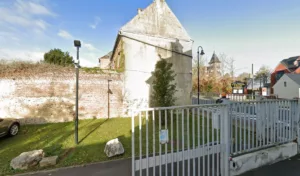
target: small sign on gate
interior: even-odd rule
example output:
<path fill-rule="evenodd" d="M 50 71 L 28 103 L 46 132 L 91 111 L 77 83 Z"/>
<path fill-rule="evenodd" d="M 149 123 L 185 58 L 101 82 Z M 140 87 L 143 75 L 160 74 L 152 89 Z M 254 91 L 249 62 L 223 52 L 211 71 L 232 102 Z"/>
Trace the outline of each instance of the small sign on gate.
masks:
<path fill-rule="evenodd" d="M 168 135 L 168 130 L 166 129 L 164 130 L 160 130 L 159 136 L 160 144 L 165 144 L 169 142 Z"/>

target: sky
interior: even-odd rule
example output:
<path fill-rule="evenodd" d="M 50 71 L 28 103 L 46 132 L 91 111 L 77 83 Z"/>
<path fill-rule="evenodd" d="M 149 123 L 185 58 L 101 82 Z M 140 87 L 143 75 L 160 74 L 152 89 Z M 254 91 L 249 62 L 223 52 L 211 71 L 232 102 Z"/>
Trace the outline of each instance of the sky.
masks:
<path fill-rule="evenodd" d="M 43 59 L 43 54 L 53 48 L 59 48 L 75 57 L 76 51 L 73 45 L 73 39 L 81 40 L 82 44 L 80 51 L 80 57 L 81 65 L 90 67 L 98 65 L 98 58 L 112 50 L 118 31 L 124 25 L 136 15 L 138 8 L 145 8 L 154 1 L 151 0 L 38 0 L 0 0 L 0 59 L 30 60 L 37 61 Z M 218 54 L 223 53 L 234 59 L 237 72 L 251 72 L 251 64 L 254 64 L 254 71 L 258 70 L 260 66 L 265 65 L 273 68 L 283 59 L 294 56 L 300 55 L 300 0 L 253 0 L 249 1 L 233 0 L 165 0 L 195 42 L 193 51 L 196 58 L 196 50 L 199 45 L 203 47 L 206 53 L 205 57 L 209 59 L 214 51 Z"/>

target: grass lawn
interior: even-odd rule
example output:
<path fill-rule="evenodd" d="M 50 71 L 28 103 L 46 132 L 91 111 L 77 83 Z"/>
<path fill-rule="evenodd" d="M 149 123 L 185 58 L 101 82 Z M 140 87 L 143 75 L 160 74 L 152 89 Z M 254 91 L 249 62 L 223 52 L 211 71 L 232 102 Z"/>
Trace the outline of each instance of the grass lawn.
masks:
<path fill-rule="evenodd" d="M 43 149 L 47 156 L 59 155 L 58 164 L 54 167 L 62 167 L 89 163 L 131 157 L 131 118 L 113 118 L 115 119 L 103 120 L 96 119 L 94 120 L 81 120 L 79 123 L 79 138 L 80 144 L 77 146 L 74 142 L 74 123 L 72 122 L 51 124 L 22 126 L 20 133 L 16 137 L 8 138 L 8 137 L 0 139 L 0 175 L 19 173 L 25 171 L 16 171 L 10 168 L 10 160 L 24 152 L 39 149 Z M 188 141 L 187 132 L 189 130 L 189 139 L 190 147 L 192 147 L 192 139 L 194 136 L 196 145 L 196 147 L 199 139 L 201 144 L 206 143 L 217 139 L 218 130 L 211 130 L 212 122 L 205 119 L 202 123 L 202 117 L 199 118 L 200 134 L 198 139 L 197 132 L 198 119 L 186 118 L 182 122 L 182 117 L 179 115 L 178 123 L 179 139 L 176 139 L 177 131 L 177 119 L 174 115 L 173 130 L 174 140 L 169 142 L 174 143 L 174 151 L 176 151 L 176 141 L 179 140 L 180 145 L 178 150 L 182 150 L 182 123 L 184 123 L 184 139 L 185 143 L 184 148 L 187 148 Z M 122 143 L 125 150 L 125 154 L 121 156 L 110 158 L 106 157 L 104 150 L 106 142 L 117 137 Z M 139 154 L 139 128 L 138 117 L 135 120 L 135 153 Z M 142 145 L 143 155 L 146 151 L 146 124 L 145 126 L 146 118 L 143 118 L 142 127 Z M 149 121 L 148 130 L 149 128 L 149 153 L 153 152 L 153 125 L 152 121 Z M 156 154 L 159 150 L 159 129 L 156 123 L 155 128 Z M 167 127 L 169 131 L 169 137 L 171 134 L 171 128 L 169 122 Z M 42 169 L 37 167 L 26 171 L 32 171 Z M 202 128 L 209 133 L 204 132 L 204 138 L 202 138 Z M 163 146 L 162 152 L 165 152 L 165 146 Z M 193 124 L 195 129 L 195 133 L 193 133 Z M 169 143 L 168 150 L 170 150 L 171 146 Z M 207 131 L 207 123 L 210 127 Z M 162 129 L 166 128 L 163 124 Z M 212 135 L 212 131 L 214 131 L 214 135 Z"/>
<path fill-rule="evenodd" d="M 15 171 L 10 168 L 10 163 L 11 159 L 19 155 L 20 153 L 32 150 L 43 149 L 47 156 L 59 155 L 59 161 L 56 167 L 61 167 L 101 161 L 109 160 L 104 153 L 105 144 L 109 140 L 119 137 L 125 149 L 125 154 L 122 156 L 112 158 L 114 159 L 131 157 L 131 118 L 117 118 L 119 119 L 101 120 L 83 120 L 79 122 L 79 141 L 81 141 L 79 145 L 75 145 L 74 140 L 74 123 L 70 122 L 66 123 L 49 124 L 39 125 L 32 125 L 22 126 L 20 133 L 16 136 L 11 138 L 0 138 L 0 175 L 19 173 L 23 171 Z M 31 170 L 37 170 L 40 168 L 35 168 Z"/>

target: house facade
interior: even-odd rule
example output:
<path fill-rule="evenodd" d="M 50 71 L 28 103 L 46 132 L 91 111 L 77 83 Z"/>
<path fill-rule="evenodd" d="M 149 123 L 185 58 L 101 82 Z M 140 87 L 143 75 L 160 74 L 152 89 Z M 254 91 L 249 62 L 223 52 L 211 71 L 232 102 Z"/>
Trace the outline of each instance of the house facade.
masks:
<path fill-rule="evenodd" d="M 129 107 L 133 108 L 142 107 L 149 107 L 150 99 L 152 92 L 152 84 L 153 80 L 152 73 L 155 69 L 155 65 L 160 59 L 164 59 L 173 64 L 173 69 L 176 75 L 175 81 L 177 91 L 175 96 L 177 97 L 176 105 L 182 105 L 191 104 L 192 88 L 192 49 L 193 41 L 164 0 L 156 0 L 145 9 L 138 9 L 138 14 L 130 21 L 120 29 L 116 39 L 112 54 L 110 67 L 113 69 L 120 69 L 124 71 L 124 88 L 123 92 L 124 98 Z"/>
<path fill-rule="evenodd" d="M 272 89 L 271 90 L 271 94 L 275 93 L 274 92 L 273 87 L 276 83 L 284 74 L 291 73 L 300 74 L 300 56 L 294 56 L 296 57 L 291 57 L 283 60 L 279 63 L 271 74 L 271 85 Z"/>
<path fill-rule="evenodd" d="M 105 55 L 98 59 L 99 63 L 99 67 L 102 69 L 109 69 L 110 67 L 110 57 L 111 59 L 112 52 L 109 52 L 109 53 Z"/>
<path fill-rule="evenodd" d="M 278 98 L 289 99 L 300 98 L 299 93 L 300 95 L 300 74 L 284 74 L 276 83 L 273 87 L 274 90 L 274 94 L 278 96 Z"/>

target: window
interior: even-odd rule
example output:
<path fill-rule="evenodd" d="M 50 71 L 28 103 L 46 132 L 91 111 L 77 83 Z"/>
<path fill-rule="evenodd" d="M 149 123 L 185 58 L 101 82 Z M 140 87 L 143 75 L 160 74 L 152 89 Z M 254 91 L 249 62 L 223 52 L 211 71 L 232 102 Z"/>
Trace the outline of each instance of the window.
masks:
<path fill-rule="evenodd" d="M 281 71 L 277 72 L 275 76 L 276 82 L 284 75 L 284 71 Z"/>
<path fill-rule="evenodd" d="M 287 87 L 287 82 L 284 82 L 284 87 Z"/>

